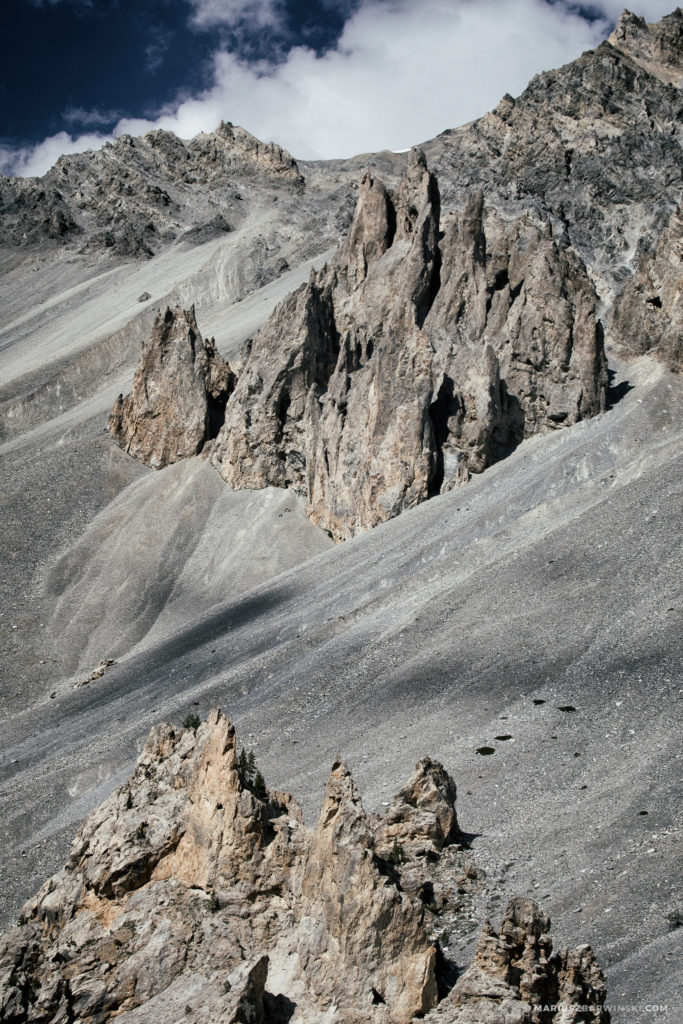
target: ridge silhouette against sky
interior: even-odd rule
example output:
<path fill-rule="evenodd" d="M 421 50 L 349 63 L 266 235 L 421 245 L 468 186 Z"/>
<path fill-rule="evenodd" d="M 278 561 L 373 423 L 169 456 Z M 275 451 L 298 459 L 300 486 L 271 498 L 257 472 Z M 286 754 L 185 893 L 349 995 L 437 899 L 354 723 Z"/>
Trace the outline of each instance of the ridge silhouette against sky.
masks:
<path fill-rule="evenodd" d="M 344 157 L 366 150 L 407 147 L 486 112 L 506 92 L 520 92 L 533 74 L 569 61 L 607 36 L 620 12 L 623 0 L 599 0 L 583 5 L 567 0 L 3 0 L 0 19 L 4 47 L 0 89 L 0 170 L 8 174 L 44 174 L 61 153 L 90 149 L 125 131 L 136 135 L 155 127 L 167 128 L 184 137 L 215 129 L 221 118 L 238 123 L 262 138 L 277 140 L 300 158 Z M 675 6 L 673 0 L 637 0 L 636 13 L 655 21 Z"/>

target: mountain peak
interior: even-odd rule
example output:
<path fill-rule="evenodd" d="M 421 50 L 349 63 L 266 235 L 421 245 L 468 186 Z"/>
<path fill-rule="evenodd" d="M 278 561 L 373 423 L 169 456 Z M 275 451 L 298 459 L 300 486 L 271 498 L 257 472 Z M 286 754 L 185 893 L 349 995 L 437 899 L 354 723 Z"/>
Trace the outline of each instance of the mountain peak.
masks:
<path fill-rule="evenodd" d="M 622 13 L 617 24 L 608 41 L 614 47 L 630 56 L 635 62 L 664 81 L 680 87 L 683 82 L 683 11 L 680 7 L 656 23 L 648 24 L 645 19 L 627 10 Z"/>

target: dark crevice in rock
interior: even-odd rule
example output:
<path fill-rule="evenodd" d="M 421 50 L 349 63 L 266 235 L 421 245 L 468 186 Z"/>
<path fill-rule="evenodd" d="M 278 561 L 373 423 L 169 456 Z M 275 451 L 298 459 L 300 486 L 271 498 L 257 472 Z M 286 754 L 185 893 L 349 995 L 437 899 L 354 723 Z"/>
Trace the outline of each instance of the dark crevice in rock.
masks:
<path fill-rule="evenodd" d="M 429 413 L 434 441 L 434 453 L 433 470 L 429 485 L 428 496 L 432 497 L 440 493 L 444 478 L 444 458 L 443 447 L 449 436 L 449 419 L 457 409 L 457 401 L 454 396 L 454 382 L 446 375 L 439 388 L 436 399 L 429 407 Z"/>

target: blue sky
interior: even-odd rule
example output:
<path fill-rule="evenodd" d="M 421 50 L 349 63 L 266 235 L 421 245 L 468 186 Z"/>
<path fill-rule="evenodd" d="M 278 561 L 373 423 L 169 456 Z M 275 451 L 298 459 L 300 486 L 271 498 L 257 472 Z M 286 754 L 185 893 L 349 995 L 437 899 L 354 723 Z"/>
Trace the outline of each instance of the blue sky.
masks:
<path fill-rule="evenodd" d="M 301 158 L 348 156 L 371 149 L 405 148 L 486 112 L 506 91 L 518 94 L 533 74 L 570 60 L 605 37 L 621 11 L 621 0 L 597 0 L 587 7 L 568 0 L 2 0 L 3 63 L 0 73 L 0 169 L 6 173 L 43 173 L 61 153 L 92 148 L 125 131 L 137 134 L 161 125 L 185 137 L 214 129 L 221 118 L 238 123 L 263 139 L 274 139 Z M 653 21 L 674 8 L 674 0 L 641 0 L 635 11 Z"/>

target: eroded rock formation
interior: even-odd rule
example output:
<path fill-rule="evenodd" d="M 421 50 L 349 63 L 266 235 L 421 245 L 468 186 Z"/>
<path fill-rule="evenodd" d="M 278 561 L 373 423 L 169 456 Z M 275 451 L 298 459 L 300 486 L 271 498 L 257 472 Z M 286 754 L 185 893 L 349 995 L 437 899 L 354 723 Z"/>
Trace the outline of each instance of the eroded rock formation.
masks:
<path fill-rule="evenodd" d="M 0 940 L 0 1014 L 4 1022 L 65 1021 L 175 1024 L 181 1019 L 226 1024 L 249 1021 L 407 1022 L 432 1010 L 438 1003 L 437 948 L 425 928 L 424 895 L 409 892 L 412 873 L 438 864 L 441 852 L 458 837 L 454 784 L 441 765 L 425 758 L 384 819 L 368 818 L 347 767 L 340 760 L 333 765 L 317 825 L 309 831 L 290 794 L 255 789 L 239 770 L 233 725 L 217 710 L 196 731 L 161 725 L 151 731 L 132 778 L 89 817 L 74 841 L 67 866 L 24 906 L 20 923 Z M 578 999 L 595 1007 L 587 1021 L 605 1021 L 603 980 L 588 946 L 551 958 L 548 919 L 528 900 L 512 902 L 498 935 L 487 923 L 474 962 L 438 1010 L 454 1021 L 575 1021 L 575 1017 L 525 1015 L 534 1001 Z M 390 859 L 390 842 L 401 855 Z"/>
<path fill-rule="evenodd" d="M 276 143 L 263 143 L 240 127 L 222 121 L 214 133 L 201 133 L 188 142 L 165 130 L 155 130 L 138 139 L 125 134 L 94 152 L 62 156 L 42 179 L 0 177 L 0 242 L 13 245 L 45 244 L 47 239 L 60 244 L 77 244 L 87 251 L 106 251 L 118 257 L 150 258 L 166 244 L 183 237 L 195 243 L 226 233 L 244 217 L 242 196 L 236 187 L 252 184 L 298 192 L 304 185 L 295 160 Z"/>
<path fill-rule="evenodd" d="M 680 370 L 683 365 L 683 215 L 680 205 L 673 213 L 653 252 L 644 255 L 634 275 L 626 284 L 615 302 L 610 335 L 613 342 L 625 353 L 639 355 L 646 353 L 657 355 L 673 369 Z"/>
<path fill-rule="evenodd" d="M 406 175 L 394 194 L 368 172 L 362 180 L 356 213 L 347 239 L 335 260 L 280 305 L 246 351 L 244 366 L 210 457 L 232 487 L 288 486 L 307 497 L 310 517 L 340 540 L 371 527 L 481 471 L 530 434 L 570 424 L 604 409 L 606 377 L 601 328 L 595 317 L 595 294 L 582 263 L 549 223 L 527 216 L 508 221 L 485 209 L 481 192 L 470 196 L 464 209 L 441 223 L 439 189 L 420 151 L 413 151 Z"/>
<path fill-rule="evenodd" d="M 649 24 L 642 18 L 627 10 L 623 12 L 614 31 L 609 38 L 609 43 L 614 47 L 621 50 L 652 74 L 664 81 L 680 86 L 683 82 L 682 56 L 683 52 L 683 11 L 680 7 L 657 23 Z"/>
<path fill-rule="evenodd" d="M 118 397 L 109 419 L 109 429 L 118 445 L 145 464 L 158 468 L 199 453 L 207 441 L 216 436 L 224 418 L 226 403 L 235 383 L 235 377 L 229 365 L 218 354 L 213 339 L 202 339 L 193 307 L 189 310 L 169 309 L 157 316 L 150 341 L 144 346 L 130 395 Z"/>
<path fill-rule="evenodd" d="M 460 976 L 453 989 L 435 1012 L 425 1019 L 443 1024 L 544 1024 L 557 1021 L 563 1024 L 603 1024 L 610 1019 L 604 1005 L 606 993 L 603 978 L 590 947 L 586 945 L 554 955 L 549 932 L 550 920 L 531 899 L 517 898 L 510 901 L 498 931 L 486 920 L 479 939 L 473 964 Z"/>

